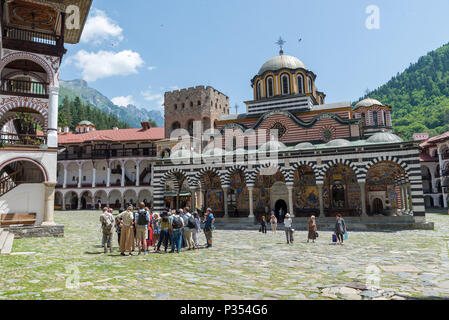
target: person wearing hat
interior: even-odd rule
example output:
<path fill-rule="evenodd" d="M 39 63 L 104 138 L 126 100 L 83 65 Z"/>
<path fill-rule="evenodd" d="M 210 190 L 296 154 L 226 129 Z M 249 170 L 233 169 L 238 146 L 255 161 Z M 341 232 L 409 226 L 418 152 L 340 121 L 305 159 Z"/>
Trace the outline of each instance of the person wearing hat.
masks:
<path fill-rule="evenodd" d="M 316 220 L 315 216 L 312 215 L 308 221 L 307 224 L 308 235 L 308 239 L 307 242 L 309 243 L 311 239 L 313 243 L 314 243 L 317 237 L 317 227 Z"/>
<path fill-rule="evenodd" d="M 294 230 L 292 228 L 292 221 L 291 217 L 289 213 L 288 212 L 285 216 L 284 223 L 285 231 L 287 240 L 287 244 L 293 244 L 294 240 L 293 235 Z"/>

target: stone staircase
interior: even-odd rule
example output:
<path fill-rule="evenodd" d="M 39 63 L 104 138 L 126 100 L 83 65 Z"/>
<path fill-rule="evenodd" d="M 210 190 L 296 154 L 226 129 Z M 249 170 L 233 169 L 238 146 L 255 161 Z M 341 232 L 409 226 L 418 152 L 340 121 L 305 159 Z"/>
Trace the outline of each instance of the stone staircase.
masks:
<path fill-rule="evenodd" d="M 8 255 L 11 253 L 13 245 L 14 237 L 15 237 L 13 233 L 10 232 L 0 228 L 0 255 L 4 255 L 2 254 Z"/>

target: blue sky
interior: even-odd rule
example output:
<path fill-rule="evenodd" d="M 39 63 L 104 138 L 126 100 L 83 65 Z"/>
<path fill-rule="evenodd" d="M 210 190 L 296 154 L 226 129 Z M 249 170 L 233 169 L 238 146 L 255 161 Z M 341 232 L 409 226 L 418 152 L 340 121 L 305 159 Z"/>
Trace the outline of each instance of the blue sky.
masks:
<path fill-rule="evenodd" d="M 119 104 L 133 103 L 140 107 L 162 111 L 163 93 L 175 89 L 200 85 L 210 85 L 231 97 L 231 106 L 240 105 L 239 112 L 245 112 L 243 101 L 252 99 L 250 80 L 266 60 L 278 54 L 279 48 L 274 44 L 280 35 L 287 42 L 284 49 L 285 54 L 297 56 L 317 75 L 317 87 L 327 94 L 327 103 L 357 100 L 368 89 L 374 89 L 388 81 L 391 77 L 402 71 L 421 56 L 449 42 L 449 0 L 339 0 L 166 0 L 162 1 L 148 0 L 94 0 L 88 23 L 80 45 L 67 45 L 68 53 L 63 63 L 61 74 L 63 80 L 83 78 L 92 86 Z M 372 4 L 379 8 L 380 28 L 369 30 L 366 26 L 367 17 L 366 8 Z"/>

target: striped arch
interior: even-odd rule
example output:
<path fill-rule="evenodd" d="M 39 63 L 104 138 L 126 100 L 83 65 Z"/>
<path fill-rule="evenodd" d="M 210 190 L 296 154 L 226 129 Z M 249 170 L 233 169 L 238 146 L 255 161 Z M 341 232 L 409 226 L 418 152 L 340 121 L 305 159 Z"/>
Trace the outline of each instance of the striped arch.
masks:
<path fill-rule="evenodd" d="M 6 66 L 10 63 L 17 60 L 28 60 L 36 63 L 42 67 L 46 71 L 47 75 L 47 81 L 51 86 L 55 86 L 55 73 L 52 68 L 44 59 L 37 55 L 32 53 L 24 52 L 15 52 L 6 56 L 0 60 L 0 75 Z"/>
<path fill-rule="evenodd" d="M 165 184 L 167 181 L 171 181 L 173 184 L 175 188 L 175 190 L 179 190 L 182 186 L 183 185 L 179 185 L 179 182 L 175 175 L 178 174 L 184 176 L 187 181 L 189 185 L 189 187 L 193 185 L 191 180 L 185 171 L 177 169 L 172 169 L 163 175 L 159 182 L 161 187 L 164 188 Z"/>
<path fill-rule="evenodd" d="M 292 168 L 293 166 L 294 170 L 298 170 L 299 168 L 303 166 L 307 166 L 311 168 L 315 174 L 318 174 L 318 168 L 316 164 L 312 162 L 308 161 L 300 161 L 293 164 L 292 163 Z"/>
<path fill-rule="evenodd" d="M 6 119 L 10 119 L 10 116 L 3 119 L 7 112 L 17 108 L 25 108 L 33 110 L 37 112 L 44 117 L 44 128 L 48 128 L 48 103 L 43 101 L 39 99 L 22 97 L 18 97 L 10 99 L 8 98 L 3 98 L 1 102 L 3 106 L 0 105 L 0 114 L 1 124 L 5 125 L 8 121 L 5 122 Z"/>
<path fill-rule="evenodd" d="M 268 163 L 269 164 L 262 165 L 256 168 L 249 177 L 248 181 L 247 182 L 248 186 L 254 186 L 257 177 L 261 172 L 264 169 L 266 169 L 273 166 Z M 284 177 L 286 183 L 290 182 L 288 180 L 290 176 L 293 177 L 292 170 L 290 169 L 285 168 L 275 167 L 277 170 L 281 172 Z M 292 180 L 293 182 L 293 178 L 291 178 Z"/>
<path fill-rule="evenodd" d="M 250 178 L 250 176 L 245 167 L 240 165 L 235 165 L 227 170 L 223 177 L 222 186 L 223 187 L 229 187 L 230 185 L 230 181 L 231 177 L 235 172 L 240 171 L 244 173 L 246 183 Z"/>
<path fill-rule="evenodd" d="M 217 174 L 220 179 L 220 181 L 223 188 L 224 184 L 224 174 L 215 168 L 209 167 L 205 167 L 207 168 L 204 168 L 199 171 L 194 175 L 193 182 L 196 185 L 200 184 L 202 189 L 204 190 L 204 182 L 202 179 L 202 178 L 206 173 L 211 172 Z"/>
<path fill-rule="evenodd" d="M 351 161 L 347 159 L 343 160 L 344 159 L 334 159 L 321 166 L 321 168 L 316 175 L 316 178 L 317 184 L 322 184 L 324 183 L 324 179 L 328 170 L 332 167 L 336 165 L 341 164 L 350 167 L 353 171 L 355 175 L 356 175 L 359 182 L 363 180 L 364 175 L 360 172 L 360 170 L 356 165 L 356 164 Z"/>
<path fill-rule="evenodd" d="M 359 170 L 361 174 L 361 179 L 358 179 L 362 182 L 366 182 L 366 176 L 369 170 L 370 169 L 375 165 L 382 162 L 391 162 L 396 164 L 400 166 L 404 171 L 407 179 L 408 179 L 408 174 L 410 171 L 410 169 L 407 163 L 395 157 L 389 156 L 381 156 L 369 162 L 363 167 L 359 169 Z"/>

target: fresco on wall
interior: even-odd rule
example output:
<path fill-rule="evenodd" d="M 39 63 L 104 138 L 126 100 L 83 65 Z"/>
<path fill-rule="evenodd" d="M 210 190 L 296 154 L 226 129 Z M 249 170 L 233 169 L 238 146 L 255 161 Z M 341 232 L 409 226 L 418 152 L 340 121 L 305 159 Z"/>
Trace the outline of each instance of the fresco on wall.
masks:
<path fill-rule="evenodd" d="M 271 202 L 271 188 L 275 182 L 285 182 L 285 179 L 282 173 L 279 170 L 276 174 L 272 175 L 261 175 L 259 174 L 256 178 L 255 184 L 255 188 L 253 193 L 254 201 L 254 211 L 257 213 L 265 213 L 265 207 L 270 208 Z"/>
<path fill-rule="evenodd" d="M 302 210 L 307 209 L 319 209 L 319 205 L 318 188 L 316 185 L 316 180 L 315 175 L 311 167 L 303 166 L 295 171 L 294 178 L 294 189 L 293 200 L 295 208 Z"/>
<path fill-rule="evenodd" d="M 324 208 L 334 210 L 355 209 L 360 208 L 361 204 L 360 200 L 361 194 L 360 187 L 358 184 L 357 177 L 351 168 L 342 164 L 337 164 L 329 169 L 326 175 L 323 192 Z"/>
<path fill-rule="evenodd" d="M 230 177 L 230 193 L 229 197 L 231 201 L 229 202 L 233 208 L 236 206 L 238 211 L 241 213 L 247 212 L 249 207 L 248 202 L 249 204 L 249 194 L 246 185 L 244 173 L 241 171 L 235 171 Z"/>
<path fill-rule="evenodd" d="M 223 192 L 220 188 L 220 190 L 208 190 L 206 195 L 206 199 L 207 207 L 211 208 L 214 212 L 223 212 L 224 210 L 223 196 Z"/>

